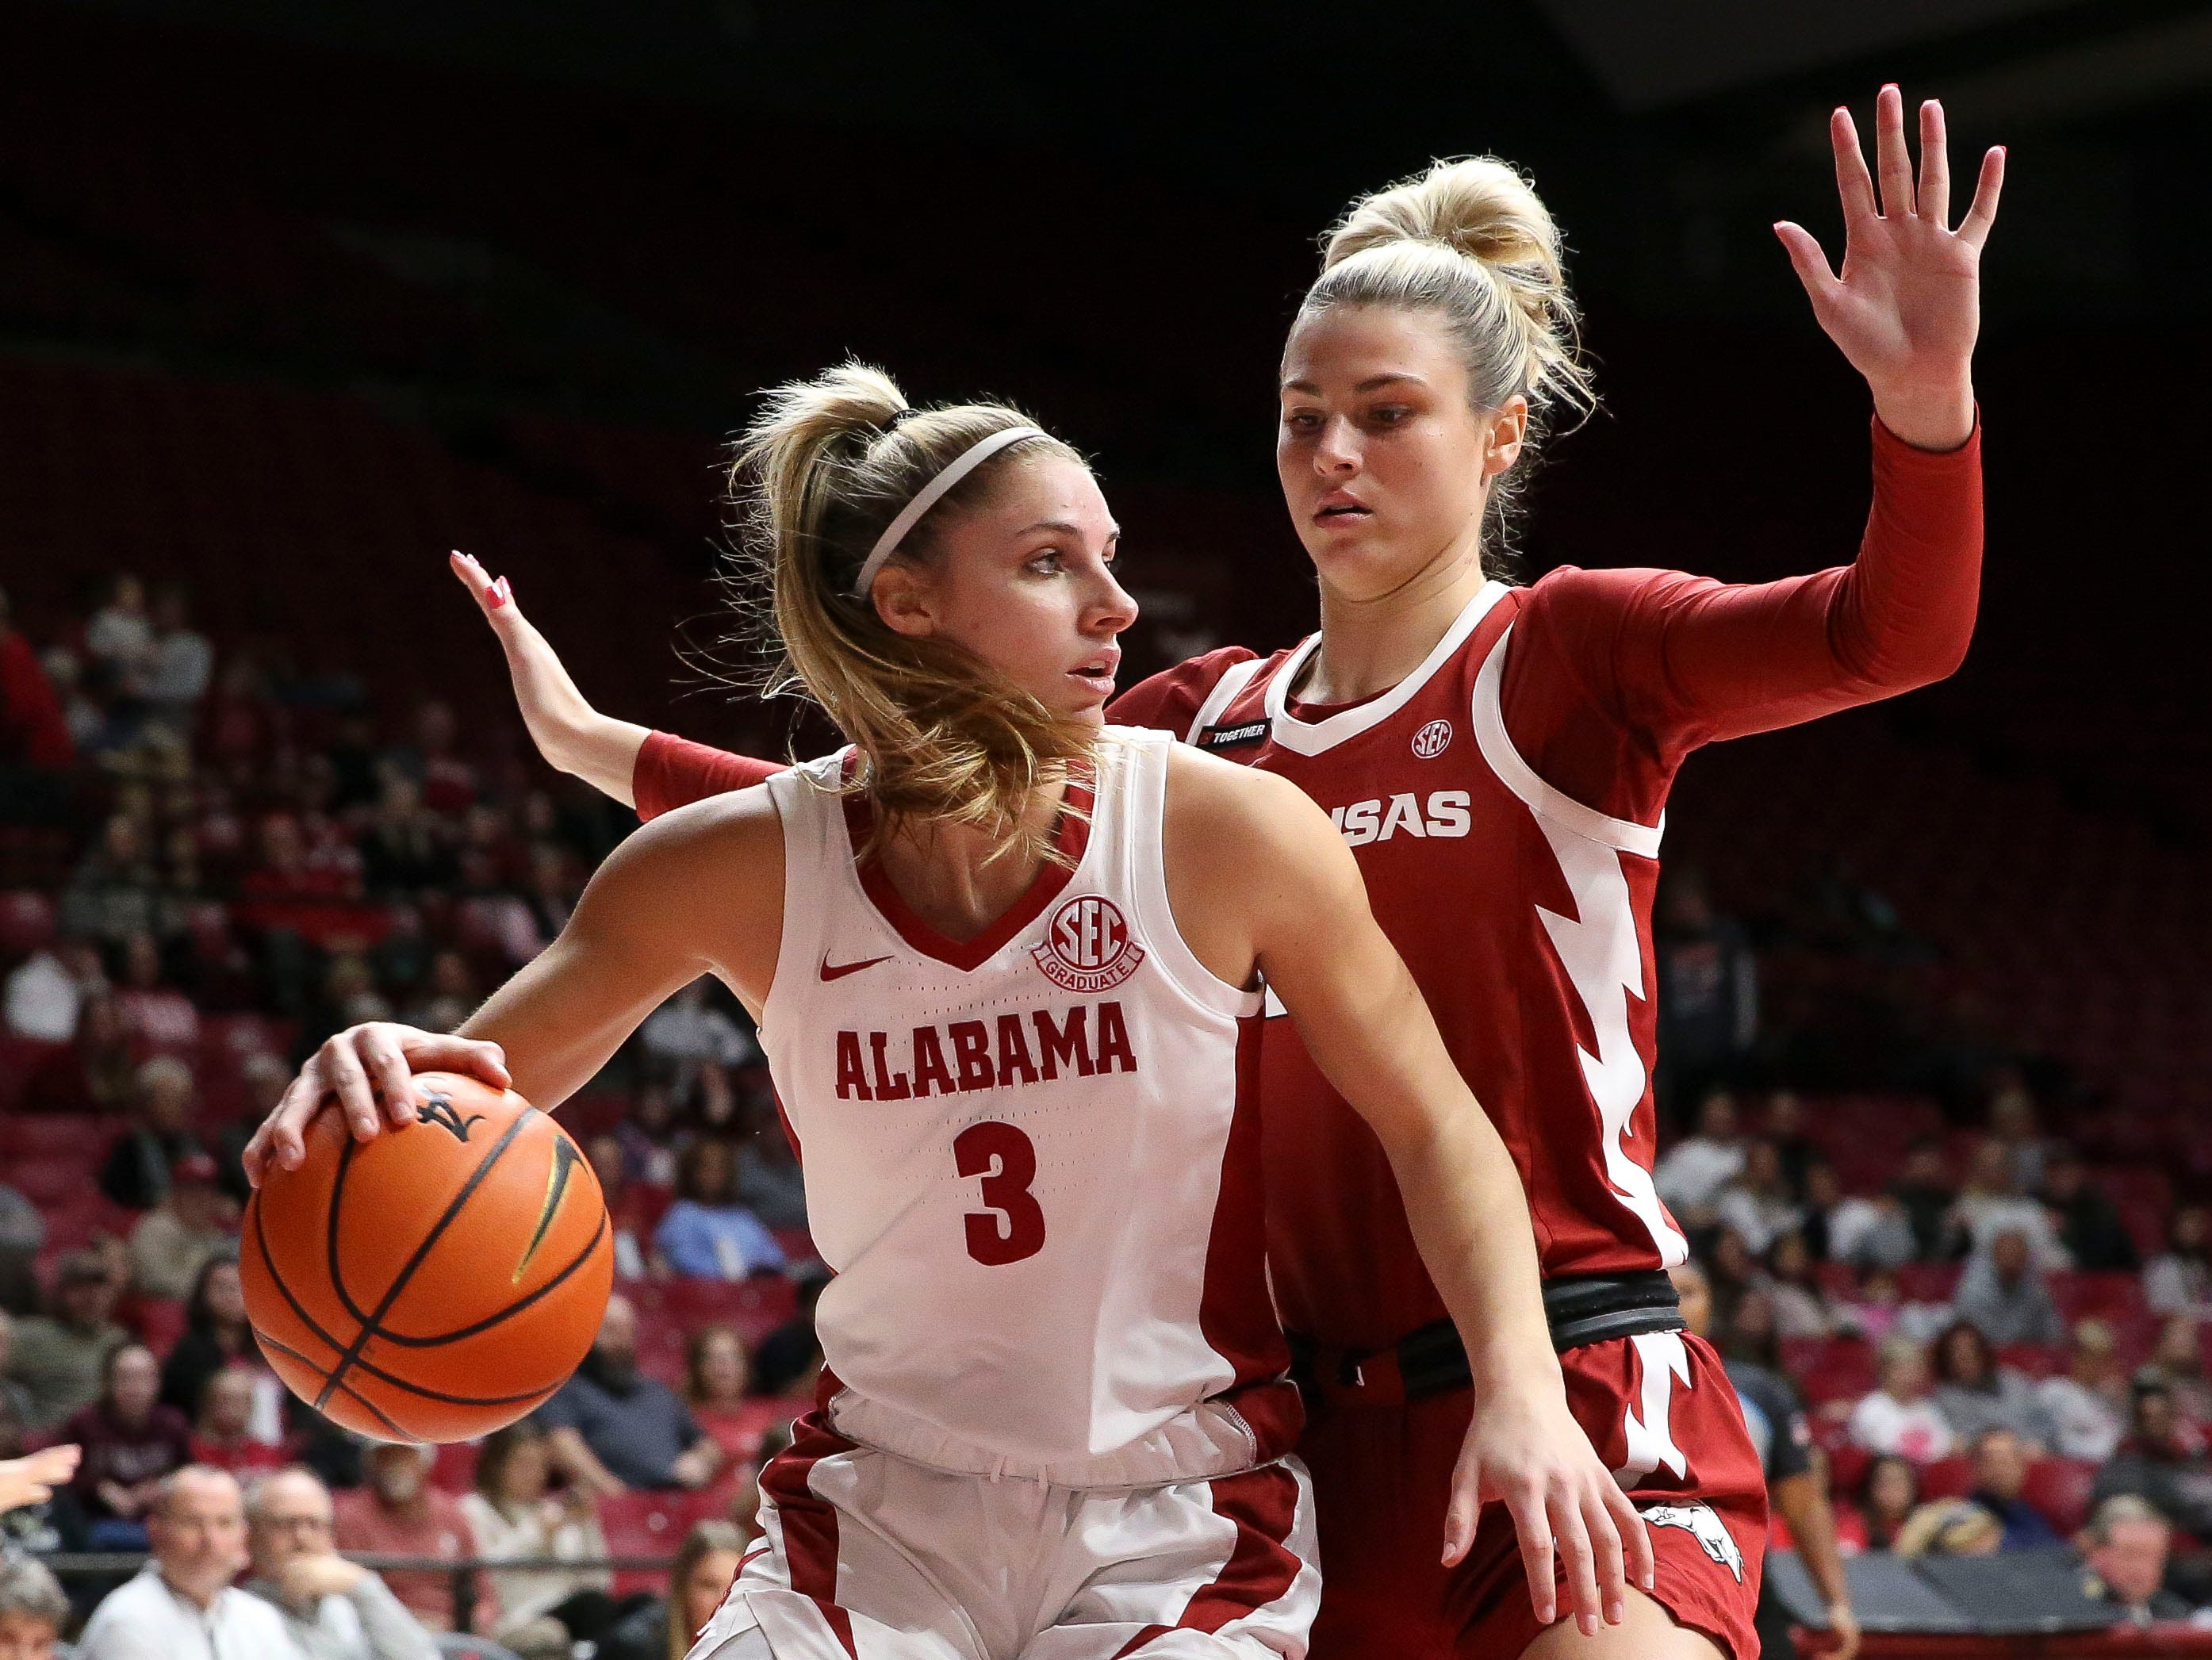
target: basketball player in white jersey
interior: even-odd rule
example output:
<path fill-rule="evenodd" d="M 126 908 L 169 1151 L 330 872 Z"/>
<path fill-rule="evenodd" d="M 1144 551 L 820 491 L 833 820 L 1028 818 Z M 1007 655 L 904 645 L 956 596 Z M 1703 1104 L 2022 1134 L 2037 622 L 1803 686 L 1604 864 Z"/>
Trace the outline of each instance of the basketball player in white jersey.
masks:
<path fill-rule="evenodd" d="M 719 974 L 754 1012 L 805 1170 L 815 1238 L 836 1275 L 817 1310 L 826 1366 L 818 1407 L 762 1477 L 765 1536 L 694 1652 L 703 1660 L 1114 1660 L 1115 1656 L 1301 1656 L 1320 1593 L 1309 1486 L 1291 1451 L 1302 1416 L 1266 1284 L 1254 1076 L 1263 974 L 1323 1067 L 1386 1146 L 1421 1250 L 1470 1355 L 1480 1401 L 1443 1523 L 1446 1560 L 1467 1553 L 1482 1502 L 1512 1509 L 1533 1586 L 1553 1587 L 1555 1544 L 1585 1627 L 1622 1617 L 1626 1571 L 1650 1583 L 1644 1528 L 1569 1414 L 1540 1304 L 1527 1205 L 1506 1149 L 1461 1079 L 1407 970 L 1370 915 L 1357 866 L 1328 819 L 1292 784 L 1102 720 L 1133 604 L 1110 573 L 1117 531 L 1081 459 L 1011 410 L 981 404 L 916 412 L 884 375 L 850 367 L 778 392 L 739 449 L 739 471 L 788 670 L 852 740 L 837 756 L 659 818 L 609 858 L 559 939 L 450 1038 L 379 1023 L 340 1033 L 313 1059 L 247 1149 L 248 1171 L 298 1164 L 306 1122 L 333 1096 L 359 1137 L 412 1116 L 410 1069 L 460 1065 L 550 1106 L 584 1084 L 654 1006 L 702 971 Z"/>

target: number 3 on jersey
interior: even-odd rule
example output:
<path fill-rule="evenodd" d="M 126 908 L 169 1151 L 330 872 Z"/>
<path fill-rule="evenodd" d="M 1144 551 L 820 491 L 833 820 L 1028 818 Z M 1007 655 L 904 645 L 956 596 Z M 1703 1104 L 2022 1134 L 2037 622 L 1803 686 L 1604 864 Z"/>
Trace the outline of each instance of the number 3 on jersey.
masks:
<path fill-rule="evenodd" d="M 989 1210 L 967 1213 L 964 1219 L 968 1252 L 974 1260 L 988 1266 L 1004 1266 L 1036 1255 L 1045 1243 L 1046 1227 L 1042 1211 L 1030 1189 L 1037 1171 L 1034 1144 L 1023 1130 L 1003 1122 L 983 1122 L 969 1127 L 954 1140 L 957 1169 L 962 1177 L 981 1177 L 981 1199 Z"/>

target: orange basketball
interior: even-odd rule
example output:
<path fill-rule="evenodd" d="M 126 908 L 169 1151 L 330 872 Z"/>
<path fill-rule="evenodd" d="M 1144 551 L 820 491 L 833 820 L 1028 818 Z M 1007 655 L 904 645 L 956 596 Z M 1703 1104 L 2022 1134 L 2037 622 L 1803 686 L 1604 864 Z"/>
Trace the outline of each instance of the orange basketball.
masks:
<path fill-rule="evenodd" d="M 270 1169 L 243 1213 L 241 1272 L 246 1309 L 263 1353 L 291 1390 L 343 1426 L 375 1439 L 439 1443 L 478 1437 L 520 1418 L 550 1397 L 590 1350 L 611 1290 L 614 1250 L 603 1197 L 591 1166 L 566 1133 L 520 1096 L 449 1073 L 417 1075 L 418 1122 L 357 1144 L 336 1109 L 319 1112 L 306 1135 L 306 1158 L 297 1170 Z"/>

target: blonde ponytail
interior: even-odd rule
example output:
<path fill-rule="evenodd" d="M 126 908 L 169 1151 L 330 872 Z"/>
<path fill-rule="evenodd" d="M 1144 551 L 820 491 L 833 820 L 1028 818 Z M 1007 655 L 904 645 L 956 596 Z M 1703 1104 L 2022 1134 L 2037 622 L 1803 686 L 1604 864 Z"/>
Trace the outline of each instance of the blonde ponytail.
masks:
<path fill-rule="evenodd" d="M 1046 832 L 1025 826 L 1024 811 L 1037 789 L 1062 780 L 1091 751 L 1091 732 L 1053 713 L 966 650 L 941 639 L 906 637 L 883 623 L 870 596 L 853 592 L 865 559 L 884 528 L 932 479 L 981 439 L 1031 421 L 1018 410 L 991 403 L 915 410 L 884 371 L 851 362 L 812 379 L 778 386 L 735 443 L 729 476 L 742 540 L 728 579 L 739 605 L 767 636 L 773 662 L 763 687 L 770 695 L 799 690 L 816 702 L 858 750 L 862 763 L 848 788 L 865 794 L 874 809 L 876 842 L 910 819 L 947 820 L 984 829 L 999 839 L 999 850 L 1055 856 Z M 936 532 L 948 520 L 983 501 L 1007 470 L 1042 453 L 1082 459 L 1060 441 L 1042 435 L 1012 442 L 962 480 L 901 539 L 895 560 L 926 564 L 937 556 Z"/>
<path fill-rule="evenodd" d="M 1558 227 L 1530 183 L 1502 160 L 1480 156 L 1445 161 L 1354 203 L 1327 234 L 1322 271 L 1302 302 L 1301 319 L 1344 304 L 1431 311 L 1444 321 L 1468 378 L 1470 400 L 1478 410 L 1495 410 L 1516 393 L 1528 398 L 1532 414 L 1525 458 L 1562 407 L 1584 417 L 1595 406 L 1595 393 L 1580 350 L 1578 313 L 1565 278 Z M 1496 479 L 1487 516 L 1502 528 L 1526 461 Z"/>

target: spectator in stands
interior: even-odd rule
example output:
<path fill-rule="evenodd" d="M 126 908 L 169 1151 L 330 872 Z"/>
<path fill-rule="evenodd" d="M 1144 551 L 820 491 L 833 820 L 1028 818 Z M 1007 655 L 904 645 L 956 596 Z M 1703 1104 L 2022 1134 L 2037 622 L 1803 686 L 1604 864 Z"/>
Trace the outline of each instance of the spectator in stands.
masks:
<path fill-rule="evenodd" d="M 1662 880 L 1655 919 L 1654 940 L 1663 1092 L 1671 1112 L 1680 1101 L 1735 1077 L 1758 1039 L 1758 961 L 1740 924 L 1717 912 L 1700 873 L 1687 867 L 1674 867 Z"/>
<path fill-rule="evenodd" d="M 84 644 L 88 656 L 105 671 L 113 684 L 127 689 L 132 696 L 143 695 L 143 684 L 153 657 L 154 640 L 143 582 L 135 575 L 125 574 L 117 578 L 106 604 L 92 616 L 85 631 Z"/>
<path fill-rule="evenodd" d="M 796 1274 L 796 1309 L 792 1318 L 767 1335 L 756 1348 L 751 1358 L 754 1387 L 763 1397 L 810 1399 L 823 1359 L 815 1327 L 815 1306 L 830 1276 L 817 1264 L 801 1268 Z"/>
<path fill-rule="evenodd" d="M 424 806 L 417 782 L 400 773 L 387 771 L 382 779 L 378 802 L 358 842 L 367 891 L 381 899 L 410 898 L 426 890 L 441 888 L 453 882 L 459 871 L 447 828 L 437 814 Z"/>
<path fill-rule="evenodd" d="M 2168 1224 L 2166 1249 L 2146 1265 L 2143 1273 L 2144 1299 L 2150 1309 L 2159 1314 L 2193 1313 L 2201 1316 L 2212 1310 L 2212 1211 L 2200 1205 L 2183 1205 L 2174 1209 Z"/>
<path fill-rule="evenodd" d="M 2091 1177 L 2078 1152 L 2064 1142 L 2052 1142 L 2046 1145 L 2039 1199 L 2048 1213 L 2061 1248 L 2073 1268 L 2086 1272 L 2134 1271 L 2140 1262 L 2134 1240 L 2113 1201 Z"/>
<path fill-rule="evenodd" d="M 12 1554 L 0 1560 L 0 1660 L 54 1660 L 60 1633 L 68 1622 L 70 1611 L 68 1599 L 51 1572 L 40 1563 Z"/>
<path fill-rule="evenodd" d="M 80 1446 L 83 1452 L 72 1487 L 95 1550 L 136 1550 L 148 1546 L 144 1519 L 164 1476 L 190 1463 L 190 1426 L 182 1415 L 158 1403 L 159 1364 L 150 1351 L 136 1342 L 115 1347 L 107 1359 L 100 1396 L 70 1416 L 61 1427 L 62 1438 Z"/>
<path fill-rule="evenodd" d="M 2098 1500 L 2124 1494 L 2144 1499 L 2170 1523 L 2197 1538 L 2212 1538 L 2212 1464 L 2206 1460 L 2201 1442 L 2179 1419 L 2169 1386 L 2157 1371 L 2147 1368 L 2136 1376 L 2132 1390 L 2130 1434 L 2096 1476 L 2093 1492 Z"/>
<path fill-rule="evenodd" d="M 106 989 L 106 983 L 96 949 L 88 940 L 64 936 L 29 954 L 8 976 L 4 991 L 5 1025 L 10 1034 L 52 1043 L 67 1043 L 76 1036 L 81 1007 L 88 999 Z"/>
<path fill-rule="evenodd" d="M 153 1557 L 136 1577 L 104 1599 L 86 1627 L 79 1650 L 82 1660 L 301 1660 L 283 1622 L 270 1605 L 229 1583 L 246 1564 L 245 1517 L 238 1483 L 228 1473 L 188 1466 L 166 1477 L 148 1517 Z"/>
<path fill-rule="evenodd" d="M 29 641 L 15 627 L 11 607 L 5 589 L 0 589 L 0 772 L 64 772 L 75 761 L 75 747 L 57 693 Z"/>
<path fill-rule="evenodd" d="M 1772 1505 L 1787 1523 L 1802 1561 L 1826 1604 L 1829 1623 L 1845 1660 L 1857 1647 L 1858 1627 L 1838 1548 L 1827 1492 L 1826 1461 L 1815 1445 L 1797 1392 L 1780 1371 L 1736 1359 L 1725 1366 L 1742 1408 L 1746 1426 L 1759 1455 Z M 1712 1304 L 1706 1276 L 1692 1263 L 1669 1270 L 1688 1331 L 1696 1337 L 1710 1336 Z M 1756 1620 L 1763 1639 L 1788 1646 L 1789 1616 L 1777 1598 L 1763 1588 Z"/>
<path fill-rule="evenodd" d="M 180 744 L 189 741 L 196 725 L 199 704 L 208 691 L 212 674 L 214 652 L 208 640 L 190 627 L 188 599 L 180 586 L 167 583 L 155 593 L 152 610 L 150 655 L 143 688 L 150 718 Z"/>
<path fill-rule="evenodd" d="M 0 1407 L 4 1407 L 19 1425 L 27 1423 L 33 1411 L 32 1397 L 20 1383 L 7 1375 L 13 1346 L 15 1321 L 5 1310 L 0 1310 Z M 10 1453 L 0 1453 L 0 1457 L 15 1456 Z"/>
<path fill-rule="evenodd" d="M 1956 1441 L 1948 1422 L 1934 1401 L 1927 1356 L 1921 1346 L 1907 1338 L 1893 1337 L 1882 1344 L 1879 1352 L 1879 1387 L 1859 1402 L 1850 1414 L 1848 1433 L 1852 1443 L 1874 1453 L 1898 1455 L 1922 1464 L 1950 1456 Z"/>
<path fill-rule="evenodd" d="M 1778 1237 L 1796 1228 L 1802 1216 L 1784 1181 L 1779 1152 L 1771 1141 L 1757 1138 L 1744 1143 L 1742 1164 L 1736 1177 L 1719 1191 L 1713 1202 L 1713 1217 L 1721 1225 L 1735 1230 L 1754 1256 L 1765 1256 Z"/>
<path fill-rule="evenodd" d="M 2039 1450 L 2047 1447 L 2051 1432 L 2029 1380 L 2016 1369 L 1999 1364 L 1987 1337 L 1970 1322 L 1960 1319 L 1946 1329 L 1934 1344 L 1935 1398 L 1959 1445 L 1968 1446 L 1988 1428 L 2008 1428 Z"/>
<path fill-rule="evenodd" d="M 259 1477 L 248 1489 L 246 1500 L 251 1570 L 244 1589 L 276 1610 L 298 1651 L 308 1660 L 434 1660 L 438 1645 L 380 1576 L 339 1556 L 334 1548 L 334 1505 L 329 1491 L 311 1470 L 295 1466 Z"/>
<path fill-rule="evenodd" d="M 744 1558 L 750 1535 L 730 1521 L 708 1520 L 696 1523 L 684 1539 L 670 1567 L 668 1597 L 623 1619 L 600 1647 L 601 1660 L 683 1660 L 723 1601 Z"/>
<path fill-rule="evenodd" d="M 2039 1381 L 2035 1386 L 2036 1402 L 2051 1430 L 2051 1451 L 2060 1456 L 2101 1463 L 2118 1445 L 2125 1426 L 2128 1403 L 2126 1386 L 2117 1358 L 2117 1340 L 2112 1327 L 2101 1319 L 2084 1318 L 2075 1324 L 2066 1371 Z"/>
<path fill-rule="evenodd" d="M 701 1073 L 711 1069 L 722 1073 L 759 1061 L 759 1049 L 729 1014 L 708 1002 L 709 980 L 705 976 L 684 987 L 647 1018 L 636 1037 L 649 1066 L 672 1079 L 676 1098 L 686 1100 L 698 1091 Z"/>
<path fill-rule="evenodd" d="M 69 1048 L 52 1055 L 33 1072 L 26 1091 L 25 1108 L 36 1112 L 92 1114 L 128 1110 L 137 1088 L 137 1064 L 120 1011 L 104 988 L 82 1001 L 75 1036 Z"/>
<path fill-rule="evenodd" d="M 1946 1256 L 1988 1257 L 1997 1237 L 2008 1232 L 2019 1233 L 2028 1244 L 2034 1261 L 2041 1266 L 2057 1265 L 2062 1262 L 2054 1231 L 2045 1212 L 2038 1202 L 2025 1196 L 2014 1184 L 2011 1157 L 2004 1145 L 1991 1139 L 1978 1144 L 1970 1164 L 1968 1176 L 1946 1221 Z"/>
<path fill-rule="evenodd" d="M 35 1262 L 46 1237 L 46 1219 L 38 1207 L 15 1188 L 0 1181 L 0 1315 L 35 1306 L 37 1285 Z M 0 1359 L 0 1371 L 4 1371 L 4 1359 Z"/>
<path fill-rule="evenodd" d="M 2021 1194 L 2035 1194 L 2044 1184 L 2048 1145 L 2041 1134 L 2034 1098 L 2020 1075 L 2008 1069 L 1999 1078 L 1990 1098 L 1988 1124 L 1990 1139 L 2002 1149 L 2007 1163 L 2012 1189 Z"/>
<path fill-rule="evenodd" d="M 196 1048 L 200 1036 L 199 1012 L 189 998 L 165 982 L 161 949 L 151 932 L 139 929 L 128 936 L 122 947 L 123 967 L 120 981 L 113 994 L 126 1030 L 137 1043 L 155 1049 L 181 1051 Z"/>
<path fill-rule="evenodd" d="M 37 1467 L 26 1468 L 24 1444 L 27 1426 L 15 1399 L 0 1393 L 0 1463 L 36 1478 L 27 1494 L 19 1493 L 12 1504 L 0 1499 L 0 1560 L 24 1553 L 37 1554 L 85 1548 L 84 1524 L 68 1483 L 80 1454 L 75 1446 L 60 1445 L 46 1449 Z M 35 1496 L 42 1487 L 46 1497 Z"/>
<path fill-rule="evenodd" d="M 1874 1196 L 1855 1195 L 1840 1197 L 1825 1209 L 1826 1258 L 1869 1270 L 1894 1270 L 1921 1257 L 1921 1246 L 1911 1216 L 1901 1197 L 1893 1189 Z M 1811 1177 L 1818 1189 L 1827 1165 L 1815 1166 Z"/>
<path fill-rule="evenodd" d="M 640 1373 L 636 1361 L 636 1312 L 627 1297 L 611 1297 L 592 1348 L 573 1377 L 538 1414 L 538 1422 L 549 1431 L 554 1462 L 568 1478 L 599 1494 L 618 1494 L 630 1489 L 703 1488 L 721 1464 L 720 1449 L 702 1432 L 680 1398 L 661 1383 Z"/>
<path fill-rule="evenodd" d="M 2182 1313 L 2168 1316 L 2161 1324 L 2148 1362 L 2172 1395 L 2176 1412 L 2196 1433 L 2212 1432 L 2212 1382 L 2206 1374 L 2199 1323 L 2194 1314 Z"/>
<path fill-rule="evenodd" d="M 416 709 L 413 744 L 393 748 L 386 758 L 387 769 L 417 784 L 427 808 L 440 814 L 463 814 L 475 801 L 477 787 L 474 769 L 457 753 L 458 722 L 450 704 L 433 698 L 422 703 Z"/>
<path fill-rule="evenodd" d="M 2065 1338 L 2065 1324 L 2034 1262 L 2030 1240 L 2021 1231 L 2007 1227 L 1995 1234 L 1985 1254 L 1976 1255 L 1966 1265 L 1954 1292 L 1953 1309 L 1959 1318 L 1972 1324 L 1995 1346 L 2032 1343 L 2056 1348 Z"/>
<path fill-rule="evenodd" d="M 111 1318 L 119 1287 L 100 1254 L 85 1249 L 64 1256 L 57 1266 L 48 1314 L 21 1320 L 15 1329 L 8 1373 L 31 1398 L 30 1422 L 33 1430 L 54 1426 L 100 1396 L 108 1357 L 130 1338 Z"/>
<path fill-rule="evenodd" d="M 2137 1627 L 2188 1619 L 2192 1611 L 2188 1602 L 2164 1587 L 2172 1532 L 2166 1520 L 2150 1505 L 2134 1497 L 2115 1496 L 2099 1504 L 2078 1543 L 2094 1577 L 2087 1589 L 2091 1597 L 2118 1608 L 2123 1622 Z"/>
<path fill-rule="evenodd" d="M 764 1423 L 759 1402 L 750 1398 L 750 1362 L 744 1341 L 734 1328 L 714 1323 L 697 1329 L 687 1341 L 685 1402 L 701 1431 L 720 1446 L 727 1468 L 757 1463 Z"/>
<path fill-rule="evenodd" d="M 717 1136 L 701 1136 L 685 1148 L 679 1160 L 676 1201 L 664 1214 L 653 1234 L 656 1251 L 675 1274 L 693 1278 L 742 1280 L 755 1273 L 781 1269 L 787 1262 L 781 1247 L 759 1219 L 738 1201 L 736 1195 L 734 1162 L 729 1142 Z"/>
<path fill-rule="evenodd" d="M 1793 1180 L 1793 1190 L 1802 1201 L 1798 1229 L 1814 1262 L 1829 1262 L 1832 1255 L 1831 1238 L 1832 1219 L 1846 1201 L 1839 1176 L 1826 1158 L 1814 1154 L 1802 1162 L 1802 1175 Z M 1785 1154 L 1784 1167 L 1786 1176 L 1790 1163 Z"/>
<path fill-rule="evenodd" d="M 172 1056 L 156 1056 L 140 1066 L 136 1073 L 133 1123 L 114 1139 L 99 1174 L 99 1189 L 114 1203 L 133 1210 L 150 1210 L 169 1195 L 172 1169 L 178 1161 L 205 1152 L 192 1128 L 196 1085 L 188 1066 Z"/>
<path fill-rule="evenodd" d="M 234 1257 L 225 1256 L 204 1262 L 186 1298 L 185 1325 L 163 1365 L 160 1398 L 163 1403 L 182 1411 L 196 1411 L 207 1380 L 228 1367 L 243 1366 L 264 1378 L 266 1386 L 256 1395 L 255 1434 L 273 1445 L 281 1433 L 276 1379 L 258 1371 L 258 1353 L 248 1326 L 238 1266 Z"/>
<path fill-rule="evenodd" d="M 100 844 L 81 860 L 61 898 L 61 923 L 70 932 L 110 943 L 120 942 L 134 932 L 156 927 L 162 884 L 142 822 L 127 812 L 116 812 L 106 820 Z"/>
<path fill-rule="evenodd" d="M 739 1141 L 737 1152 L 738 1197 L 771 1229 L 802 1229 L 808 1225 L 804 1175 L 788 1137 L 771 1107 L 760 1115 L 766 1122 Z"/>
<path fill-rule="evenodd" d="M 453 1031 L 474 1012 L 482 1000 L 469 960 L 461 952 L 448 949 L 437 952 L 432 959 L 423 1000 L 404 1013 L 405 1023 L 432 1031 Z"/>
<path fill-rule="evenodd" d="M 489 1561 L 547 1558 L 579 1562 L 604 1558 L 609 1554 L 590 1492 L 573 1484 L 556 1498 L 548 1491 L 552 1467 L 545 1432 L 526 1420 L 486 1437 L 475 1470 L 475 1489 L 459 1500 L 482 1557 Z M 617 1603 L 611 1595 L 612 1574 L 605 1569 L 515 1568 L 489 1572 L 501 1613 L 491 1635 L 524 1656 L 567 1657 L 577 1643 L 593 1644 L 635 1603 Z"/>
<path fill-rule="evenodd" d="M 2021 1437 L 2009 1429 L 1992 1426 L 1972 1438 L 1970 1453 L 1973 1482 L 1969 1499 L 1995 1517 L 2002 1529 L 1999 1549 L 2008 1551 L 2054 1547 L 2063 1542 L 2046 1518 L 2022 1499 L 2029 1466 L 2029 1450 Z"/>
<path fill-rule="evenodd" d="M 624 1280 L 646 1278 L 647 1263 L 641 1223 L 642 1210 L 638 1196 L 630 1187 L 620 1137 L 612 1132 L 602 1132 L 588 1138 L 584 1144 L 586 1157 L 598 1178 L 612 1231 L 616 1276 Z"/>
<path fill-rule="evenodd" d="M 411 1443 L 372 1443 L 363 1453 L 364 1487 L 337 1496 L 334 1535 L 337 1548 L 349 1554 L 379 1553 L 427 1559 L 459 1560 L 477 1554 L 475 1541 L 457 1499 L 428 1483 L 433 1449 Z M 453 1629 L 453 1575 L 427 1569 L 392 1571 L 386 1578 L 392 1593 L 426 1628 L 434 1633 Z M 479 1582 L 477 1612 L 484 1624 L 495 1624 L 498 1608 Z"/>
<path fill-rule="evenodd" d="M 255 1475 L 277 1470 L 287 1462 L 284 1449 L 253 1434 L 257 1377 L 243 1365 L 216 1371 L 203 1385 L 190 1439 L 190 1462 L 228 1470 L 244 1482 Z"/>
<path fill-rule="evenodd" d="M 1917 1468 L 1910 1461 L 1893 1454 L 1875 1456 L 1864 1468 L 1854 1493 L 1836 1506 L 1835 1528 L 1839 1548 L 1845 1555 L 1891 1550 L 1898 1533 L 1919 1503 Z"/>
<path fill-rule="evenodd" d="M 1841 1324 L 1840 1314 L 1820 1284 L 1814 1260 L 1802 1234 L 1793 1230 L 1778 1235 L 1766 1252 L 1765 1275 L 1762 1286 L 1773 1306 L 1777 1332 L 1781 1338 L 1817 1338 L 1835 1335 Z"/>
<path fill-rule="evenodd" d="M 207 1152 L 194 1151 L 178 1158 L 171 1167 L 168 1194 L 132 1227 L 129 1245 L 132 1286 L 141 1296 L 181 1300 L 191 1293 L 208 1263 L 235 1251 L 238 1243 L 231 1230 L 232 1201 L 221 1191 L 217 1164 Z"/>
<path fill-rule="evenodd" d="M 1918 1260 L 1933 1261 L 1943 1255 L 1946 1223 L 1958 1196 L 1948 1180 L 1942 1142 L 1924 1136 L 1909 1144 L 1899 1175 L 1889 1184 L 1888 1192 L 1902 1208 L 1915 1240 Z"/>
<path fill-rule="evenodd" d="M 1717 1088 L 1705 1094 L 1699 1104 L 1696 1133 L 1678 1141 L 1660 1156 L 1653 1177 L 1658 1194 L 1680 1220 L 1692 1227 L 1710 1226 L 1714 1219 L 1713 1207 L 1723 1190 L 1744 1168 L 1745 1153 L 1734 1096 Z"/>

